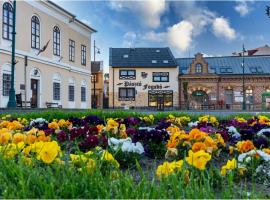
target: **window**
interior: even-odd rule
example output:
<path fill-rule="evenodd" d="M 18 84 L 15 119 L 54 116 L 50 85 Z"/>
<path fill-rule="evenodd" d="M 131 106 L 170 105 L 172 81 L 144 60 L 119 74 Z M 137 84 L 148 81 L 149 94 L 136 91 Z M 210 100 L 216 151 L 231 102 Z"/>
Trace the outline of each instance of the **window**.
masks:
<path fill-rule="evenodd" d="M 222 67 L 221 69 L 220 67 L 220 72 L 223 73 L 233 73 L 233 71 L 231 67 Z"/>
<path fill-rule="evenodd" d="M 94 83 L 94 82 L 97 83 L 98 81 L 98 79 L 97 74 L 92 74 L 91 77 L 91 82 Z"/>
<path fill-rule="evenodd" d="M 10 3 L 6 2 L 3 5 L 3 17 L 2 36 L 3 38 L 8 40 L 12 40 L 13 23 L 13 9 Z"/>
<path fill-rule="evenodd" d="M 82 65 L 86 65 L 86 46 L 85 45 L 81 45 L 81 63 Z"/>
<path fill-rule="evenodd" d="M 168 93 L 170 94 L 164 94 L 164 106 L 167 107 L 172 107 L 173 105 L 173 93 Z"/>
<path fill-rule="evenodd" d="M 59 101 L 60 99 L 60 83 L 58 82 L 53 82 L 53 100 Z"/>
<path fill-rule="evenodd" d="M 60 31 L 59 27 L 55 26 L 53 30 L 53 54 L 57 56 L 60 56 Z"/>
<path fill-rule="evenodd" d="M 165 64 L 169 63 L 168 60 L 163 60 L 164 65 Z"/>
<path fill-rule="evenodd" d="M 124 54 L 123 57 L 124 58 L 128 58 L 129 57 L 128 54 Z"/>
<path fill-rule="evenodd" d="M 119 100 L 122 101 L 135 101 L 135 88 L 119 88 Z"/>
<path fill-rule="evenodd" d="M 249 68 L 251 72 L 252 73 L 263 73 L 263 71 L 261 67 L 251 67 Z"/>
<path fill-rule="evenodd" d="M 31 47 L 35 49 L 40 49 L 40 24 L 39 20 L 37 16 L 33 16 L 31 20 Z"/>
<path fill-rule="evenodd" d="M 69 61 L 70 61 L 74 62 L 75 60 L 75 41 L 74 41 L 70 39 L 69 40 Z"/>
<path fill-rule="evenodd" d="M 149 92 L 149 99 L 148 97 L 149 101 L 148 103 L 149 107 L 157 107 L 157 103 L 158 95 L 156 94 L 150 94 Z"/>
<path fill-rule="evenodd" d="M 169 82 L 169 72 L 153 72 L 153 82 Z"/>
<path fill-rule="evenodd" d="M 75 93 L 74 89 L 74 85 L 69 85 L 69 86 L 68 90 L 69 88 L 68 92 L 69 96 L 69 101 L 72 101 L 73 103 L 74 99 L 74 93 Z"/>
<path fill-rule="evenodd" d="M 152 60 L 152 63 L 155 64 L 157 63 L 157 60 Z"/>
<path fill-rule="evenodd" d="M 254 102 L 253 95 L 253 90 L 251 89 L 247 89 L 246 92 L 245 96 L 246 94 L 246 103 L 249 104 L 253 104 L 254 103 L 253 100 Z"/>
<path fill-rule="evenodd" d="M 9 74 L 3 74 L 3 85 L 2 83 L 3 87 L 3 96 L 9 96 L 9 92 L 11 87 L 11 75 Z"/>
<path fill-rule="evenodd" d="M 230 105 L 233 104 L 233 90 L 231 89 L 226 89 L 225 92 L 225 103 L 226 105 Z"/>
<path fill-rule="evenodd" d="M 86 102 L 86 88 L 87 87 L 83 86 L 81 88 L 81 102 Z"/>
<path fill-rule="evenodd" d="M 199 63 L 197 63 L 195 67 L 195 73 L 202 73 L 202 65 Z"/>
<path fill-rule="evenodd" d="M 136 79 L 136 71 L 134 70 L 120 70 L 119 73 L 119 79 L 123 79 L 121 80 L 126 79 L 134 79 L 132 80 Z"/>

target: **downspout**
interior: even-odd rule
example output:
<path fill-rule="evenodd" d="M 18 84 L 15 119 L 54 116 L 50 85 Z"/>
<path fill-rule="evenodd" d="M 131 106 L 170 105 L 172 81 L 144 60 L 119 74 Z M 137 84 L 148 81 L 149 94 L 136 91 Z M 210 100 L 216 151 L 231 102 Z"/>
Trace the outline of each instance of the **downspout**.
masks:
<path fill-rule="evenodd" d="M 178 78 L 179 82 L 178 86 L 179 96 L 179 109 L 181 110 L 182 109 L 181 102 L 181 95 L 182 97 L 181 93 L 182 93 L 181 87 L 182 89 L 181 84 L 181 79 L 179 74 Z"/>
<path fill-rule="evenodd" d="M 113 110 L 114 108 L 114 102 L 115 104 L 114 99 L 114 94 L 115 96 L 114 87 L 114 68 L 112 68 L 113 70 L 113 78 L 112 76 L 113 80 L 113 95 L 112 93 L 113 99 Z"/>

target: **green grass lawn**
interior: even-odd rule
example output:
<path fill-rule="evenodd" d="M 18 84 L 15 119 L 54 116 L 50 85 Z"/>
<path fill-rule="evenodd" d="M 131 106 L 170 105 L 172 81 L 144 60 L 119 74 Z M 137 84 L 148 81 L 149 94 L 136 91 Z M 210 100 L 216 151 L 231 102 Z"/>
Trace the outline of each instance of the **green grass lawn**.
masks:
<path fill-rule="evenodd" d="M 6 160 L 0 159 L 0 197 L 3 198 L 92 198 L 144 198 L 213 198 L 267 198 L 266 194 L 258 192 L 256 187 L 250 182 L 248 189 L 245 184 L 231 182 L 233 177 L 228 177 L 221 181 L 216 179 L 211 173 L 205 174 L 202 173 L 199 177 L 191 177 L 189 184 L 186 184 L 184 176 L 172 175 L 167 178 L 162 180 L 158 180 L 154 178 L 147 178 L 147 172 L 143 172 L 138 166 L 137 172 L 138 180 L 134 180 L 134 176 L 131 176 L 128 170 L 122 171 L 103 173 L 97 169 L 94 173 L 90 174 L 83 171 L 79 173 L 77 170 L 66 165 L 38 166 L 33 168 L 13 160 Z"/>

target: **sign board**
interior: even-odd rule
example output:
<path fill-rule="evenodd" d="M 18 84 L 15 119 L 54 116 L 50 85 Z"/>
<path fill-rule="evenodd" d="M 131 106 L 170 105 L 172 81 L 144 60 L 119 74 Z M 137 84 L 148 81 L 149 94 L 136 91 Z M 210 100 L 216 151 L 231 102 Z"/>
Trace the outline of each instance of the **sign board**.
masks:
<path fill-rule="evenodd" d="M 242 96 L 242 92 L 240 91 L 234 91 L 234 96 Z"/>
<path fill-rule="evenodd" d="M 243 102 L 243 96 L 235 96 L 235 102 Z"/>
<path fill-rule="evenodd" d="M 216 101 L 218 99 L 214 96 L 211 96 L 211 100 Z"/>
<path fill-rule="evenodd" d="M 119 83 L 116 85 L 121 85 L 121 86 L 123 85 L 125 87 L 141 87 L 143 91 L 144 90 L 161 90 L 166 88 L 170 88 L 170 86 L 168 85 L 165 86 L 161 84 L 152 84 L 154 85 L 148 84 L 144 84 L 140 81 L 138 82 L 124 81 L 123 83 Z"/>

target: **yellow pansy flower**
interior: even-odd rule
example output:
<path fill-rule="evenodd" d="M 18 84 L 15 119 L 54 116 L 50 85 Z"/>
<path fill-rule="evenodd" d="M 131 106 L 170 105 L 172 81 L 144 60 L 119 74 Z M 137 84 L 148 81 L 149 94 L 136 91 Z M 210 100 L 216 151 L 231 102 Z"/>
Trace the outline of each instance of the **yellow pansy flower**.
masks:
<path fill-rule="evenodd" d="M 202 150 L 199 151 L 194 153 L 192 150 L 189 150 L 188 157 L 186 157 L 186 160 L 188 164 L 193 166 L 201 170 L 205 170 L 205 165 L 206 167 L 207 162 L 211 160 L 211 155 Z"/>

